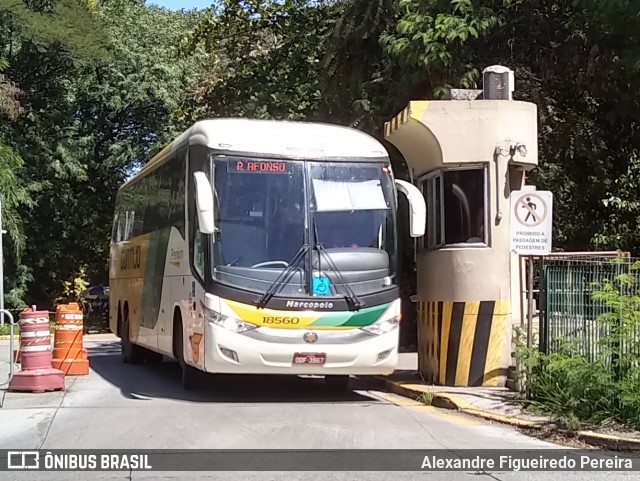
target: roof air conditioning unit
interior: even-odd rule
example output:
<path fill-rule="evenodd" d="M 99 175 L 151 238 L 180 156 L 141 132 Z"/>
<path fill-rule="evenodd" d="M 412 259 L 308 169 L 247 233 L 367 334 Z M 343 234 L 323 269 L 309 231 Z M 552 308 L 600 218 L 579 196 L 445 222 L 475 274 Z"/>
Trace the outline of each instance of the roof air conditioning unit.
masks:
<path fill-rule="evenodd" d="M 488 100 L 512 100 L 512 93 L 514 89 L 514 72 L 505 66 L 495 65 L 485 68 L 483 71 L 483 99 Z"/>

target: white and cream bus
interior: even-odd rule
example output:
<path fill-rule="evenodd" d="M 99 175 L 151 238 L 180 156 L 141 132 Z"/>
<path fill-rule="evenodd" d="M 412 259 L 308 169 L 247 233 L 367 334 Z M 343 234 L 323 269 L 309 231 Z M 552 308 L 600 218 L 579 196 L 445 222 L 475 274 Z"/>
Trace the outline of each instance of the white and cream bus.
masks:
<path fill-rule="evenodd" d="M 117 192 L 110 253 L 110 329 L 120 337 L 125 363 L 158 362 L 165 356 L 176 359 L 182 367 L 182 383 L 185 388 L 196 388 L 198 371 L 212 373 L 322 375 L 330 387 L 346 388 L 350 375 L 391 374 L 398 360 L 400 310 L 396 221 L 397 190 L 409 198 L 411 235 L 424 234 L 426 209 L 422 194 L 410 183 L 394 179 L 388 155 L 382 144 L 359 130 L 326 124 L 239 119 L 215 119 L 199 121 L 154 157 Z"/>

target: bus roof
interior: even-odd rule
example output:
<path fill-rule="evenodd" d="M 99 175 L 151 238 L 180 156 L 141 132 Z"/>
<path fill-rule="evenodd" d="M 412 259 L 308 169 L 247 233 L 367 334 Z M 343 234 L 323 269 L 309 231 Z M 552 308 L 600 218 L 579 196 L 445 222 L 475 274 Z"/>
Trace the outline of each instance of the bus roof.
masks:
<path fill-rule="evenodd" d="M 300 159 L 364 161 L 387 158 L 389 154 L 382 144 L 370 135 L 356 129 L 332 124 L 294 121 L 249 119 L 245 118 L 219 118 L 198 121 L 159 152 L 133 177 L 125 185 L 153 170 L 166 154 L 187 142 L 192 145 L 204 145 L 212 149 L 229 153 L 265 155 Z"/>
<path fill-rule="evenodd" d="M 277 120 L 264 120 L 240 118 L 205 119 L 196 123 L 176 140 L 177 145 L 189 137 L 192 144 L 203 144 L 215 149 L 247 153 L 279 155 L 279 156 L 307 158 L 376 158 L 387 157 L 388 153 L 382 144 L 369 135 L 353 128 L 323 123 L 300 122 Z"/>

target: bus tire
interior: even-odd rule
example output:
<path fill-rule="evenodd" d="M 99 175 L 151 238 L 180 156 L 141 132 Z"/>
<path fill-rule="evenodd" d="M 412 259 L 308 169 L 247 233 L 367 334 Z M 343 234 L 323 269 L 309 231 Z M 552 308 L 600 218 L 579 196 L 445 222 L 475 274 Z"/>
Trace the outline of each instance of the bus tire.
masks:
<path fill-rule="evenodd" d="M 328 375 L 324 377 L 325 385 L 331 390 L 340 391 L 347 389 L 350 379 L 349 375 Z"/>
<path fill-rule="evenodd" d="M 134 344 L 130 339 L 130 330 L 128 310 L 126 306 L 122 316 L 121 331 L 121 347 L 122 359 L 124 363 L 133 364 L 141 364 L 144 360 L 144 349 Z"/>
<path fill-rule="evenodd" d="M 184 350 L 183 329 L 182 323 L 178 314 L 178 317 L 174 323 L 175 355 L 181 369 L 181 384 L 185 390 L 193 390 L 197 388 L 197 377 L 199 373 L 198 370 L 187 364 L 185 360 Z"/>

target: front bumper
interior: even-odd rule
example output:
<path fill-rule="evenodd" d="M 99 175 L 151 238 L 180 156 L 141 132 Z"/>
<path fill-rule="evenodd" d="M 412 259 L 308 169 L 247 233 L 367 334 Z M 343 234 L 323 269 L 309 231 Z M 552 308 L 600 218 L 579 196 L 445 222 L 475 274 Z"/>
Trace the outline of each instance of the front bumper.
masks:
<path fill-rule="evenodd" d="M 341 334 L 334 331 L 330 334 L 334 339 L 334 343 L 322 344 L 323 331 L 316 331 L 319 339 L 317 343 L 309 344 L 302 341 L 303 330 L 289 330 L 289 334 L 295 333 L 300 342 L 289 340 L 285 342 L 269 342 L 229 331 L 219 326 L 207 324 L 205 338 L 205 371 L 210 373 L 296 375 L 388 375 L 394 372 L 398 361 L 398 351 L 399 329 L 377 336 L 358 336 L 359 342 L 335 343 L 335 337 Z M 324 353 L 327 359 L 323 365 L 305 364 L 293 364 L 294 353 Z"/>

